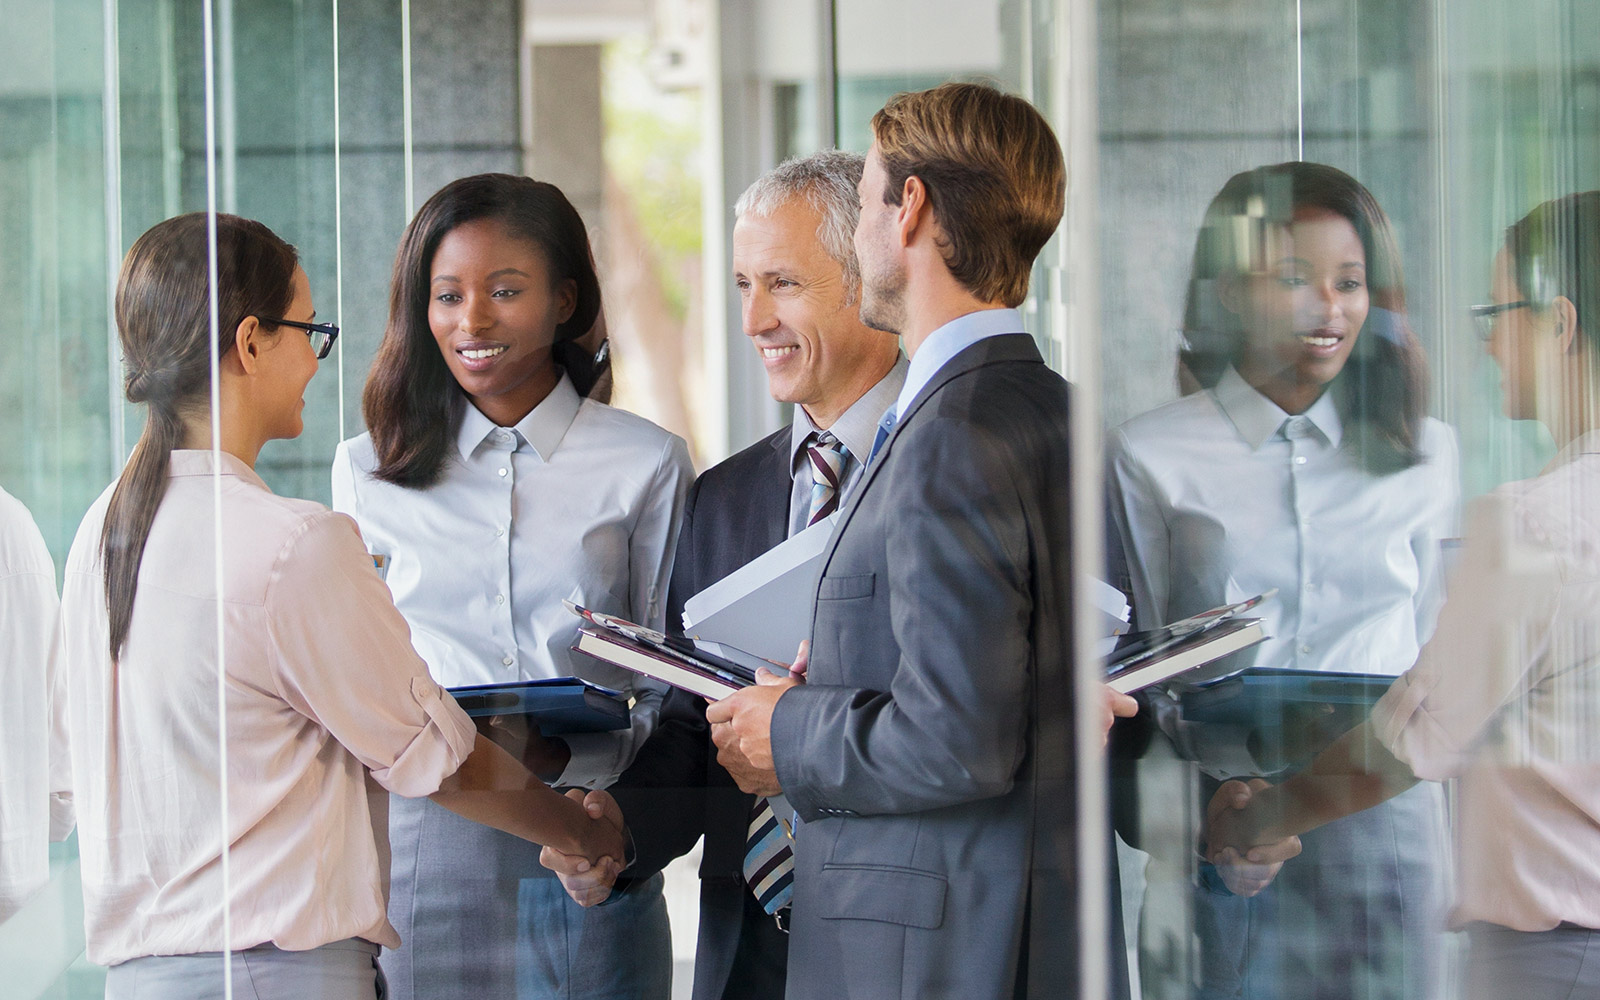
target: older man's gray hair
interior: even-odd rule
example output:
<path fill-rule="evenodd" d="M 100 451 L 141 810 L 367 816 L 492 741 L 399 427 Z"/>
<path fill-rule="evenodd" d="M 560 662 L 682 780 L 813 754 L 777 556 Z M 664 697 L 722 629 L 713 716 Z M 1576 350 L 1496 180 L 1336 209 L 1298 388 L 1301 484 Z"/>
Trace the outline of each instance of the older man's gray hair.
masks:
<path fill-rule="evenodd" d="M 835 150 L 827 150 L 785 161 L 761 177 L 742 193 L 735 205 L 736 221 L 746 216 L 769 217 L 794 198 L 803 197 L 822 216 L 817 234 L 824 251 L 840 265 L 848 298 L 852 302 L 859 290 L 860 278 L 853 240 L 860 209 L 857 187 L 864 169 L 865 157 L 861 154 Z"/>

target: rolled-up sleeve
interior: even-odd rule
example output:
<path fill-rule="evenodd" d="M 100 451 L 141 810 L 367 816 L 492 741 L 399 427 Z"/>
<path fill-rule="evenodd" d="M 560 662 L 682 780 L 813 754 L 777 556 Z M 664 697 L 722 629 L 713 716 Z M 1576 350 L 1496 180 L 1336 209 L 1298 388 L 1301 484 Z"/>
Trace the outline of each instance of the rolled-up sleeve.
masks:
<path fill-rule="evenodd" d="M 467 715 L 433 679 L 410 642 L 408 626 L 372 565 L 353 520 L 330 512 L 309 517 L 287 541 L 274 566 L 264 608 L 273 646 L 275 677 L 283 697 L 296 709 L 321 725 L 366 767 L 383 787 L 405 797 L 423 797 L 437 791 L 444 778 L 455 772 L 472 749 L 477 732 Z"/>
<path fill-rule="evenodd" d="M 1442 780 L 1458 775 L 1475 755 L 1491 720 L 1541 680 L 1550 667 L 1548 648 L 1553 624 L 1561 614 L 1563 577 L 1561 545 L 1526 520 L 1514 497 L 1496 493 L 1474 503 L 1469 515 L 1463 549 L 1433 636 L 1412 668 L 1400 676 L 1373 708 L 1372 725 L 1383 744 L 1421 779 Z"/>

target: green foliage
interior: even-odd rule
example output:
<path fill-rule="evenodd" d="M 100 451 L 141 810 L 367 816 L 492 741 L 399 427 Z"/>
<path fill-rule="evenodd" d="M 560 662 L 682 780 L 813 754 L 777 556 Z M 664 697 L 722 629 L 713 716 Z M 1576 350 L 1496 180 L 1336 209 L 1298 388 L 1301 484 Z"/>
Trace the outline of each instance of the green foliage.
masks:
<path fill-rule="evenodd" d="M 690 296 L 699 290 L 683 287 L 683 263 L 701 254 L 702 242 L 701 226 L 702 90 L 667 91 L 660 89 L 645 70 L 649 44 L 642 36 L 608 43 L 603 58 L 604 159 L 611 174 L 629 196 L 645 239 L 654 252 L 661 281 L 676 318 L 682 319 Z"/>

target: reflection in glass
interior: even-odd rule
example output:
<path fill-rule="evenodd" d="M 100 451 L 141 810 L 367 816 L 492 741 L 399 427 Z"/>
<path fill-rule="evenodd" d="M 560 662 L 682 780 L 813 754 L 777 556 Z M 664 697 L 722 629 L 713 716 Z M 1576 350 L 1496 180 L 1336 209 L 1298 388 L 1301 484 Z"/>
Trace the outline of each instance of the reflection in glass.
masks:
<path fill-rule="evenodd" d="M 1594 724 L 1600 705 L 1600 527 L 1594 515 L 1600 487 L 1600 341 L 1593 332 L 1600 307 L 1600 191 L 1544 202 L 1509 229 L 1495 259 L 1492 288 L 1497 304 L 1529 303 L 1527 308 L 1500 312 L 1488 349 L 1503 376 L 1507 416 L 1544 423 L 1560 447 L 1557 457 L 1537 479 L 1505 485 L 1473 503 L 1463 550 L 1435 638 L 1375 707 L 1370 721 L 1351 732 L 1282 786 L 1215 814 L 1210 846 L 1271 851 L 1282 837 L 1303 832 L 1404 791 L 1420 779 L 1458 779 L 1456 894 L 1451 925 L 1466 930 L 1470 948 L 1464 984 L 1472 1000 L 1590 996 L 1600 990 L 1600 970 L 1582 958 L 1600 935 L 1600 883 L 1594 862 L 1600 843 L 1595 826 L 1600 757 Z M 1291 858 L 1279 879 L 1288 877 L 1300 861 Z"/>
<path fill-rule="evenodd" d="M 66 755 L 62 692 L 56 689 L 56 648 L 57 602 L 54 568 L 45 542 L 26 507 L 0 488 L 0 687 L 6 692 L 0 699 L 0 925 L 13 917 L 47 882 L 49 875 L 48 841 L 64 839 L 72 824 L 69 768 Z"/>
<path fill-rule="evenodd" d="M 1432 630 L 1440 593 L 1440 542 L 1453 533 L 1457 457 L 1450 430 L 1425 415 L 1426 370 L 1419 345 L 1408 327 L 1399 253 L 1389 221 L 1368 191 L 1346 173 L 1323 165 L 1295 162 L 1236 174 L 1211 202 L 1195 245 L 1179 374 L 1197 390 L 1113 430 L 1107 445 L 1114 578 L 1129 588 L 1138 628 L 1151 628 L 1220 605 L 1276 590 L 1261 610 L 1269 641 L 1236 656 L 1232 665 L 1392 676 L 1407 668 Z M 1252 872 L 1230 865 L 1200 870 L 1194 900 L 1203 994 L 1268 996 L 1292 982 L 1303 996 L 1427 996 L 1437 983 L 1443 803 L 1435 788 L 1422 788 L 1380 812 L 1362 814 L 1306 840 L 1306 856 L 1264 892 Z M 1175 723 L 1180 748 L 1213 778 L 1273 774 L 1299 764 L 1353 719 L 1321 717 L 1322 705 L 1306 703 L 1286 684 L 1266 708 L 1214 706 L 1205 723 Z"/>

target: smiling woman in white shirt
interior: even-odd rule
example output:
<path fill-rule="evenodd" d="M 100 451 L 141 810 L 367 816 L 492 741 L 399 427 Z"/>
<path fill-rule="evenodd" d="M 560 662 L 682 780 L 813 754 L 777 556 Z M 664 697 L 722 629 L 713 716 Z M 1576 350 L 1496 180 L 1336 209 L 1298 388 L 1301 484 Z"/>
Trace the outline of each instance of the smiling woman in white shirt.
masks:
<path fill-rule="evenodd" d="M 1269 638 L 1235 665 L 1396 675 L 1408 667 L 1431 632 L 1440 599 L 1440 543 L 1453 533 L 1458 486 L 1456 446 L 1449 428 L 1425 415 L 1426 363 L 1407 323 L 1400 260 L 1390 224 L 1370 193 L 1346 173 L 1318 164 L 1288 163 L 1236 174 L 1210 204 L 1197 242 L 1185 318 L 1183 365 L 1203 389 L 1133 419 L 1109 434 L 1107 483 L 1113 572 L 1128 586 L 1140 629 L 1276 589 L 1276 598 L 1261 606 Z M 1202 954 L 1202 996 L 1424 997 L 1438 984 L 1443 818 L 1438 789 L 1420 787 L 1382 809 L 1326 827 L 1305 842 L 1306 857 L 1259 897 L 1243 898 L 1255 888 L 1240 870 L 1203 868 L 1194 904 Z M 1213 778 L 1272 771 L 1284 762 L 1253 759 L 1242 741 L 1201 762 Z"/>
<path fill-rule="evenodd" d="M 387 563 L 387 582 L 436 681 L 449 686 L 577 675 L 635 696 L 629 730 L 535 741 L 528 759 L 556 784 L 604 789 L 625 769 L 654 724 L 662 694 L 626 673 L 570 651 L 580 621 L 562 607 L 562 599 L 661 628 L 677 522 L 693 473 L 685 442 L 648 421 L 587 397 L 598 373 L 595 357 L 577 342 L 600 316 L 600 292 L 582 219 L 557 187 L 524 177 L 490 173 L 454 181 L 429 199 L 409 225 L 396 258 L 388 326 L 362 398 L 369 433 L 341 444 L 333 468 L 334 506 L 355 516 L 373 553 Z M 595 909 L 578 909 L 527 843 L 465 824 L 426 803 L 399 804 L 390 816 L 394 854 L 391 916 L 408 945 L 383 959 L 393 998 L 666 998 L 670 987 L 670 942 L 659 874 Z"/>
<path fill-rule="evenodd" d="M 63 644 L 89 958 L 110 966 L 105 994 L 113 1000 L 175 1000 L 222 995 L 224 949 L 232 950 L 236 995 L 260 1000 L 373 998 L 381 994 L 376 952 L 401 943 L 386 917 L 384 803 L 369 782 L 402 796 L 423 796 L 520 837 L 574 848 L 594 859 L 623 855 L 619 815 L 594 818 L 532 777 L 519 762 L 476 733 L 468 717 L 430 678 L 350 519 L 312 502 L 274 496 L 252 469 L 264 442 L 301 433 L 304 390 L 338 330 L 315 322 L 310 289 L 293 249 L 258 222 L 215 215 L 217 396 L 211 397 L 208 216 L 197 213 L 161 222 L 135 242 L 122 266 L 115 301 L 129 400 L 147 407 L 145 430 L 120 478 L 90 508 L 70 549 L 62 598 Z"/>

